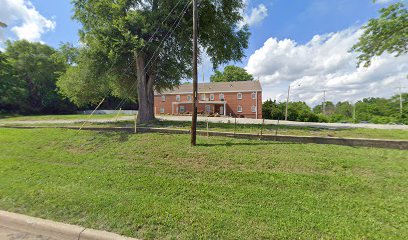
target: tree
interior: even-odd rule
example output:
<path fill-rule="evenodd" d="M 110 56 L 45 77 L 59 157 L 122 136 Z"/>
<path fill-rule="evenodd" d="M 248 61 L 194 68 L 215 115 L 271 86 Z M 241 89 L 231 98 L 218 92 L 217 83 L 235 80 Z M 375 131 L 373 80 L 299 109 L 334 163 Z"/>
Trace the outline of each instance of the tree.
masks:
<path fill-rule="evenodd" d="M 54 113 L 72 111 L 74 107 L 68 101 L 64 100 L 62 96 L 58 94 L 56 87 L 56 81 L 61 72 L 65 72 L 65 65 L 60 62 L 54 57 L 57 51 L 51 47 L 40 43 L 31 43 L 25 40 L 22 40 L 13 42 L 7 41 L 6 44 L 5 58 L 7 59 L 8 68 L 12 69 L 12 76 L 14 88 L 19 93 L 18 102 L 18 110 L 27 113 Z"/>
<path fill-rule="evenodd" d="M 192 32 L 192 15 L 191 4 L 189 0 L 179 0 L 176 4 L 172 1 L 162 1 L 122 0 L 118 1 L 104 0 L 95 1 L 87 0 L 73 0 L 74 8 L 74 18 L 80 21 L 83 27 L 80 32 L 80 37 L 86 49 L 77 66 L 61 79 L 62 82 L 70 80 L 75 85 L 73 78 L 88 70 L 83 65 L 91 66 L 96 72 L 88 73 L 89 77 L 102 78 L 101 84 L 110 91 L 119 93 L 124 97 L 135 96 L 134 91 L 136 87 L 139 107 L 138 121 L 142 123 L 148 122 L 154 119 L 154 90 L 159 91 L 179 85 L 181 79 L 191 77 L 192 63 L 192 46 L 191 42 Z M 210 57 L 214 68 L 230 61 L 239 61 L 244 55 L 244 50 L 248 45 L 249 32 L 247 25 L 239 29 L 238 24 L 242 19 L 241 11 L 244 7 L 244 0 L 202 0 L 199 6 L 199 42 L 202 48 Z M 63 92 L 68 93 L 69 88 L 60 83 Z M 88 57 L 96 57 L 98 61 L 92 60 Z M 98 79 L 88 80 L 97 83 Z"/>
<path fill-rule="evenodd" d="M 380 10 L 381 16 L 377 19 L 372 19 L 362 28 L 364 31 L 363 35 L 359 38 L 359 42 L 352 47 L 351 51 L 359 52 L 358 61 L 358 65 L 362 64 L 366 67 L 370 66 L 372 60 L 375 56 L 379 56 L 386 52 L 399 56 L 408 52 L 408 11 L 402 2 L 398 2 Z"/>
<path fill-rule="evenodd" d="M 252 75 L 248 73 L 247 72 L 244 68 L 242 68 L 235 66 L 228 66 L 224 68 L 224 72 L 216 71 L 215 70 L 215 74 L 210 77 L 210 81 L 213 82 L 224 82 L 243 81 L 251 81 L 254 79 Z"/>
<path fill-rule="evenodd" d="M 14 69 L 10 64 L 5 54 L 0 51 L 0 107 L 1 111 L 5 111 L 9 112 L 17 109 L 20 107 L 22 99 L 26 99 L 27 93 L 25 87 L 24 82 L 14 77 Z"/>
<path fill-rule="evenodd" d="M 8 25 L 0 21 L 0 27 L 6 28 L 7 26 Z"/>
<path fill-rule="evenodd" d="M 344 116 L 345 119 L 349 119 L 353 117 L 353 106 L 350 102 L 346 101 L 342 102 L 341 101 L 337 103 L 335 107 L 335 114 L 337 114 L 343 116 Z"/>

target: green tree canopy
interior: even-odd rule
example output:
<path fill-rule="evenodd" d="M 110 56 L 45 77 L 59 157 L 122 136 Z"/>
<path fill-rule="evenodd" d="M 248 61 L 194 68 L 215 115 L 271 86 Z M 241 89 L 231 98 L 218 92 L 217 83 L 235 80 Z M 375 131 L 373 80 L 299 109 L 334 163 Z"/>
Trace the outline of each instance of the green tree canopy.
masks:
<path fill-rule="evenodd" d="M 83 27 L 80 32 L 80 37 L 85 49 L 77 64 L 62 77 L 59 85 L 66 96 L 72 97 L 71 86 L 77 84 L 76 78 L 80 82 L 74 92 L 79 92 L 82 87 L 87 91 L 95 86 L 95 82 L 99 82 L 103 91 L 120 94 L 124 97 L 137 96 L 139 107 L 138 122 L 148 122 L 154 118 L 153 99 L 154 90 L 160 90 L 178 85 L 181 79 L 191 77 L 192 63 L 192 9 L 190 0 L 166 1 L 160 1 L 122 0 L 118 1 L 104 0 L 72 0 L 74 7 L 74 18 L 80 21 Z M 199 45 L 210 57 L 215 68 L 230 61 L 239 61 L 244 55 L 244 50 L 248 45 L 249 32 L 247 26 L 239 29 L 238 24 L 242 19 L 241 11 L 244 7 L 244 0 L 201 0 L 199 6 Z M 80 77 L 86 71 L 87 79 Z M 93 96 L 83 101 L 91 101 Z"/>
<path fill-rule="evenodd" d="M 10 94 L 15 95 L 8 98 L 9 105 L 12 98 L 15 105 L 19 105 L 18 110 L 22 112 L 31 113 L 52 113 L 64 112 L 72 107 L 69 102 L 65 101 L 62 96 L 58 94 L 56 87 L 56 81 L 61 72 L 65 72 L 65 65 L 55 58 L 56 50 L 49 46 L 39 43 L 32 43 L 24 40 L 18 41 L 7 41 L 4 56 L 3 64 L 7 64 L 7 73 L 9 77 L 5 78 L 8 84 L 1 83 L 2 87 L 9 86 L 10 90 Z"/>
<path fill-rule="evenodd" d="M 0 111 L 12 111 L 18 109 L 22 105 L 21 102 L 22 100 L 27 98 L 27 92 L 25 88 L 25 85 L 23 81 L 19 81 L 14 75 L 14 71 L 5 54 L 0 51 Z"/>
<path fill-rule="evenodd" d="M 251 81 L 255 78 L 250 74 L 243 68 L 235 66 L 228 66 L 224 68 L 224 72 L 216 71 L 215 70 L 215 74 L 210 77 L 211 82 L 222 82 L 243 81 Z"/>
<path fill-rule="evenodd" d="M 372 59 L 376 56 L 381 56 L 385 51 L 396 56 L 408 53 L 408 11 L 402 2 L 398 2 L 380 10 L 380 18 L 369 20 L 368 25 L 363 26 L 364 34 L 359 38 L 359 42 L 353 46 L 351 50 L 359 53 L 358 60 L 358 65 L 362 64 L 366 67 L 370 66 Z"/>

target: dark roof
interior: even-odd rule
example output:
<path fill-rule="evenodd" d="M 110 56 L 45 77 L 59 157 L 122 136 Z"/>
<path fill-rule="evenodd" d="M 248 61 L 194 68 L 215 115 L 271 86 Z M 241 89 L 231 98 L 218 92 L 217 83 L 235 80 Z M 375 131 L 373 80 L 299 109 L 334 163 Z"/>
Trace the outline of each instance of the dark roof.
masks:
<path fill-rule="evenodd" d="M 223 82 L 201 83 L 198 84 L 198 93 L 223 92 L 229 92 L 252 91 L 262 91 L 261 85 L 259 81 L 238 81 L 234 82 Z M 160 93 L 155 91 L 155 95 L 164 94 L 190 93 L 192 94 L 193 86 L 190 82 L 190 84 L 183 84 L 171 90 L 164 90 Z"/>

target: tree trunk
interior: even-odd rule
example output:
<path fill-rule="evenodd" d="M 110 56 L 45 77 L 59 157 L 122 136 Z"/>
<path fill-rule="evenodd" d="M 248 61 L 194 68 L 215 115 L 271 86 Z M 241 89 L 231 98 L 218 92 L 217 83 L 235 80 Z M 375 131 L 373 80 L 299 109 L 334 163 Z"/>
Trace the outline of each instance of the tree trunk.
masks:
<path fill-rule="evenodd" d="M 153 90 L 155 77 L 153 71 L 146 72 L 145 65 L 145 56 L 142 54 L 135 53 L 136 64 L 137 76 L 137 85 L 139 110 L 137 119 L 138 123 L 149 123 L 155 119 L 154 114 L 154 92 Z"/>

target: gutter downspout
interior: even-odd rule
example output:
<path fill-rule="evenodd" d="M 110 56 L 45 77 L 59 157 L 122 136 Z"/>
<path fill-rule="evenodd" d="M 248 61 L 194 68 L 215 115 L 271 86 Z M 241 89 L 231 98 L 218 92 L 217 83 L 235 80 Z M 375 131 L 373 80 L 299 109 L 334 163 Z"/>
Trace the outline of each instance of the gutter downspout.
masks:
<path fill-rule="evenodd" d="M 256 119 L 258 119 L 258 91 L 256 91 Z"/>

